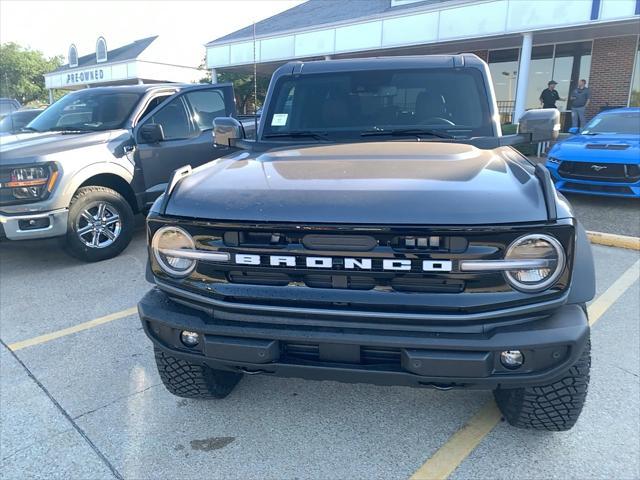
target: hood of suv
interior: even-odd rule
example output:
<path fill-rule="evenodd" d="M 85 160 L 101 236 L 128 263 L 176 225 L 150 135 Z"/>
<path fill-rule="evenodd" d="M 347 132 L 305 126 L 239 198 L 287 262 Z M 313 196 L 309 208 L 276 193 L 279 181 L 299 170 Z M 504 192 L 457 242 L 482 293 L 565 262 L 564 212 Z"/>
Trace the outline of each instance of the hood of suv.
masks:
<path fill-rule="evenodd" d="M 410 142 L 380 142 L 318 146 L 275 150 L 260 154 L 244 152 L 213 162 L 195 170 L 181 181 L 172 194 L 165 214 L 200 219 L 268 222 L 331 223 L 351 224 L 468 225 L 545 221 L 547 217 L 544 199 L 532 167 L 509 148 L 482 151 L 471 145 L 414 141 Z"/>
<path fill-rule="evenodd" d="M 85 132 L 81 133 L 63 132 L 37 132 L 23 133 L 0 138 L 0 154 L 2 157 L 2 163 L 20 163 L 24 160 L 32 159 L 64 151 L 91 146 L 106 142 L 113 136 L 114 131 L 105 131 L 101 132 Z"/>

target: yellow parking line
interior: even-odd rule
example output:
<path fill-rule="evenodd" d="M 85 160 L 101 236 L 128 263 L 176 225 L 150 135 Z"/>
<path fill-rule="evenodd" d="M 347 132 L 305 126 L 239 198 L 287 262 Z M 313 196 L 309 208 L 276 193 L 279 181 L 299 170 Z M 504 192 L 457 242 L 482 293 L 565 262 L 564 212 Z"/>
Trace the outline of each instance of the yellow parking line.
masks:
<path fill-rule="evenodd" d="M 421 480 L 446 479 L 476 447 L 501 419 L 501 414 L 494 402 L 490 401 L 485 404 L 469 421 L 464 427 L 453 434 L 446 444 L 442 447 L 411 476 L 411 480 Z"/>
<path fill-rule="evenodd" d="M 636 250 L 640 250 L 640 237 L 629 236 L 605 233 L 600 232 L 588 231 L 587 234 L 591 243 L 602 245 Z"/>
<path fill-rule="evenodd" d="M 46 334 L 22 341 L 17 342 L 7 345 L 12 351 L 16 351 L 28 347 L 40 344 L 69 335 L 98 326 L 109 322 L 133 315 L 137 313 L 137 307 L 133 307 L 128 309 L 108 315 L 92 320 L 67 328 Z"/>
<path fill-rule="evenodd" d="M 448 441 L 412 475 L 411 480 L 443 480 L 448 478 L 477 446 L 493 429 L 500 422 L 501 416 L 495 403 L 492 399 L 484 405 L 471 419 L 464 427 L 452 435 Z M 589 323 L 592 327 L 602 316 L 640 277 L 640 260 L 635 263 L 600 296 L 592 303 L 588 309 L 590 319 Z"/>
<path fill-rule="evenodd" d="M 640 278 L 640 260 L 638 260 L 601 295 L 588 307 L 589 319 L 589 323 L 592 327 L 609 308 L 612 305 L 619 299 L 632 284 Z"/>

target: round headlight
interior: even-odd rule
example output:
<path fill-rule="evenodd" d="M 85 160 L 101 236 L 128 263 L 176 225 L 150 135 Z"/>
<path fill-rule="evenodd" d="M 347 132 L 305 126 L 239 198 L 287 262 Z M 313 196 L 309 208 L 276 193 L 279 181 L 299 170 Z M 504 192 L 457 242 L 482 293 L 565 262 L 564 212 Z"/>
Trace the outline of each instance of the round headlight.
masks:
<path fill-rule="evenodd" d="M 548 288 L 556 282 L 565 267 L 566 258 L 564 250 L 560 242 L 551 236 L 542 234 L 526 235 L 515 240 L 508 248 L 505 259 L 510 260 L 530 260 L 538 264 L 534 267 L 525 269 L 506 271 L 505 275 L 509 283 L 518 290 L 529 292 L 540 291 Z"/>
<path fill-rule="evenodd" d="M 184 277 L 190 274 L 194 269 L 196 265 L 196 260 L 180 255 L 180 251 L 187 250 L 195 250 L 195 245 L 191 236 L 184 230 L 178 227 L 168 226 L 159 229 L 154 235 L 152 241 L 152 248 L 154 256 L 161 268 L 170 275 L 176 277 Z"/>

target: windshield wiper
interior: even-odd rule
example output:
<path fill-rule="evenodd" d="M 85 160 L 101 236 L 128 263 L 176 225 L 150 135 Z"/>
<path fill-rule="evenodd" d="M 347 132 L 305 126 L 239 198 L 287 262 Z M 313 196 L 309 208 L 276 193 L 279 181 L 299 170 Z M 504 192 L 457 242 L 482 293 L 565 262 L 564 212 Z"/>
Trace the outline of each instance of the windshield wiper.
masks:
<path fill-rule="evenodd" d="M 456 137 L 438 130 L 414 128 L 409 129 L 379 130 L 362 131 L 360 136 L 414 136 L 419 137 L 423 135 L 433 136 L 434 137 L 448 139 L 453 139 Z"/>
<path fill-rule="evenodd" d="M 54 127 L 46 130 L 52 132 L 75 133 L 82 133 L 91 132 L 96 130 L 81 126 L 60 126 Z"/>
<path fill-rule="evenodd" d="M 280 132 L 262 135 L 265 138 L 311 138 L 319 140 L 323 140 L 328 141 L 328 133 L 324 132 L 310 131 L 291 131 L 287 132 Z"/>
<path fill-rule="evenodd" d="M 23 131 L 36 132 L 40 132 L 40 130 L 38 130 L 32 127 L 25 126 L 20 128 L 21 133 Z"/>

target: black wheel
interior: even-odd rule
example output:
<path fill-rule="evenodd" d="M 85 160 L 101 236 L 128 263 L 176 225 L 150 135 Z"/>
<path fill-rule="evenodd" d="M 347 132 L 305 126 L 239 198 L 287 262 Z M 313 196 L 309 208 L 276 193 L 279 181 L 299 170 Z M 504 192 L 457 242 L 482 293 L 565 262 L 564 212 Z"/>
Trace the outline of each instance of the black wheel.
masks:
<path fill-rule="evenodd" d="M 122 252 L 130 242 L 133 234 L 134 226 L 134 215 L 130 205 L 119 193 L 109 188 L 97 186 L 81 187 L 73 197 L 70 205 L 65 247 L 70 254 L 83 261 L 92 262 L 108 259 L 116 256 Z"/>
<path fill-rule="evenodd" d="M 583 408 L 587 393 L 591 360 L 590 355 L 590 342 L 587 343 L 579 359 L 562 378 L 550 384 L 540 386 L 512 389 L 494 390 L 494 394 L 497 404 L 505 418 L 511 425 L 522 428 L 553 431 L 565 431 L 571 429 L 576 422 Z"/>
<path fill-rule="evenodd" d="M 179 397 L 192 398 L 215 398 L 220 399 L 229 395 L 241 378 L 243 374 L 232 372 L 212 369 L 205 365 L 193 363 L 171 356 L 156 348 L 155 353 L 156 364 L 162 381 L 169 392 Z"/>

